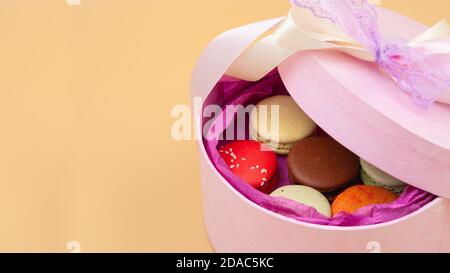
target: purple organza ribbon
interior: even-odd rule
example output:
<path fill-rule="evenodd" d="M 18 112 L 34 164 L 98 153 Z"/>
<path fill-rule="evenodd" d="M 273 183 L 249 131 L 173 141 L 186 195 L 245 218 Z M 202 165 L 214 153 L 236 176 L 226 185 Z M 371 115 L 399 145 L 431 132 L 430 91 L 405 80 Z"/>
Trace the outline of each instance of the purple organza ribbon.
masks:
<path fill-rule="evenodd" d="M 402 90 L 411 95 L 414 102 L 420 107 L 427 108 L 437 100 L 442 94 L 450 89 L 450 75 L 446 73 L 439 67 L 433 63 L 431 55 L 416 48 L 409 46 L 406 40 L 401 39 L 389 42 L 382 42 L 378 23 L 378 17 L 374 7 L 365 0 L 289 0 L 294 5 L 311 10 L 315 16 L 330 20 L 341 28 L 351 37 L 360 43 L 376 57 L 376 63 L 385 71 L 389 74 Z"/>

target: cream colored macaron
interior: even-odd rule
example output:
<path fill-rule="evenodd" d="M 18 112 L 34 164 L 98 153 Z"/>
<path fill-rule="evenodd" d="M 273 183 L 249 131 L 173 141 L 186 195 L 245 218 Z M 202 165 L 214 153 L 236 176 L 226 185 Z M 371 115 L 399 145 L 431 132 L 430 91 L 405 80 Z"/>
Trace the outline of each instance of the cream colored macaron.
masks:
<path fill-rule="evenodd" d="M 319 213 L 327 217 L 331 217 L 331 207 L 327 199 L 323 194 L 316 190 L 310 187 L 298 185 L 288 185 L 290 186 L 285 186 L 278 189 L 271 193 L 271 196 L 278 197 L 283 197 L 302 204 L 308 206 L 315 208 Z"/>
<path fill-rule="evenodd" d="M 367 175 L 375 181 L 386 186 L 391 187 L 405 186 L 406 184 L 376 167 L 368 162 L 362 159 L 360 159 L 360 163 L 362 168 Z"/>
<path fill-rule="evenodd" d="M 269 146 L 278 154 L 287 154 L 295 143 L 313 134 L 317 126 L 303 111 L 291 97 L 279 95 L 267 98 L 258 103 L 250 115 L 250 134 L 251 138 Z M 279 106 L 277 112 L 274 107 Z M 278 112 L 278 118 L 276 114 Z"/>

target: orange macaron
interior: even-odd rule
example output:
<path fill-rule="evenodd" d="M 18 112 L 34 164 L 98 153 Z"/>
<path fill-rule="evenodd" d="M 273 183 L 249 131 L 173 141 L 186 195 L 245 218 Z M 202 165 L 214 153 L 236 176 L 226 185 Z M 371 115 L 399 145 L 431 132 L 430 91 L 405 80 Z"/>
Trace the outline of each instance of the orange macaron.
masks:
<path fill-rule="evenodd" d="M 345 212 L 351 214 L 355 212 L 361 208 L 369 205 L 390 203 L 396 200 L 397 196 L 393 193 L 381 187 L 365 185 L 357 185 L 349 188 L 342 192 L 334 201 L 332 205 L 332 215 L 334 216 L 341 212 Z"/>

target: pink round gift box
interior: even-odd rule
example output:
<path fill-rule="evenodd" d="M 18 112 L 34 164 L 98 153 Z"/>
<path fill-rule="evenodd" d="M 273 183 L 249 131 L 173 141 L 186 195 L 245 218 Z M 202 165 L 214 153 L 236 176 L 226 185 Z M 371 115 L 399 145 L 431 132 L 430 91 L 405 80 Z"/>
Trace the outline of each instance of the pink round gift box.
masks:
<path fill-rule="evenodd" d="M 239 193 L 223 178 L 210 161 L 202 141 L 201 116 L 196 116 L 196 132 L 200 155 L 205 223 L 211 243 L 217 252 L 450 252 L 450 125 L 450 106 L 439 104 L 425 110 L 414 105 L 405 94 L 401 93 L 395 83 L 386 79 L 382 73 L 374 72 L 377 66 L 340 53 L 328 52 L 303 52 L 293 56 L 279 66 L 280 74 L 289 92 L 306 113 L 329 134 L 355 153 L 373 163 L 385 171 L 417 187 L 440 196 L 420 209 L 400 219 L 372 226 L 344 227 L 324 226 L 305 223 L 285 217 L 254 204 Z M 206 97 L 233 62 L 252 42 L 283 19 L 279 18 L 249 25 L 225 32 L 209 44 L 198 62 L 193 74 L 191 86 L 192 97 Z M 403 37 L 411 38 L 425 30 L 424 26 L 393 12 L 379 8 L 380 26 L 384 36 L 396 37 L 400 32 Z M 365 145 L 368 141 L 374 145 Z"/>

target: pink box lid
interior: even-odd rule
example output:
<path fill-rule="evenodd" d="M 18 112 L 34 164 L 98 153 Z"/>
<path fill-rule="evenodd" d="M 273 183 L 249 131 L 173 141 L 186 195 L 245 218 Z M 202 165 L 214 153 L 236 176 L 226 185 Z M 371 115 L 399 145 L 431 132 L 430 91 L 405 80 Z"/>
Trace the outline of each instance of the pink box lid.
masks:
<path fill-rule="evenodd" d="M 394 82 L 373 64 L 336 52 L 301 52 L 291 57 L 279 66 L 279 70 L 285 84 L 291 95 L 309 116 L 331 136 L 358 155 L 390 174 L 412 185 L 450 200 L 450 106 L 438 103 L 427 109 L 418 108 L 410 99 Z M 255 23 L 225 32 L 209 44 L 199 60 L 193 73 L 191 85 L 192 96 L 205 98 L 231 65 L 248 46 L 264 33 L 276 25 L 282 18 Z M 398 37 L 411 38 L 425 30 L 425 26 L 394 12 L 379 8 L 380 27 L 385 37 Z"/>

